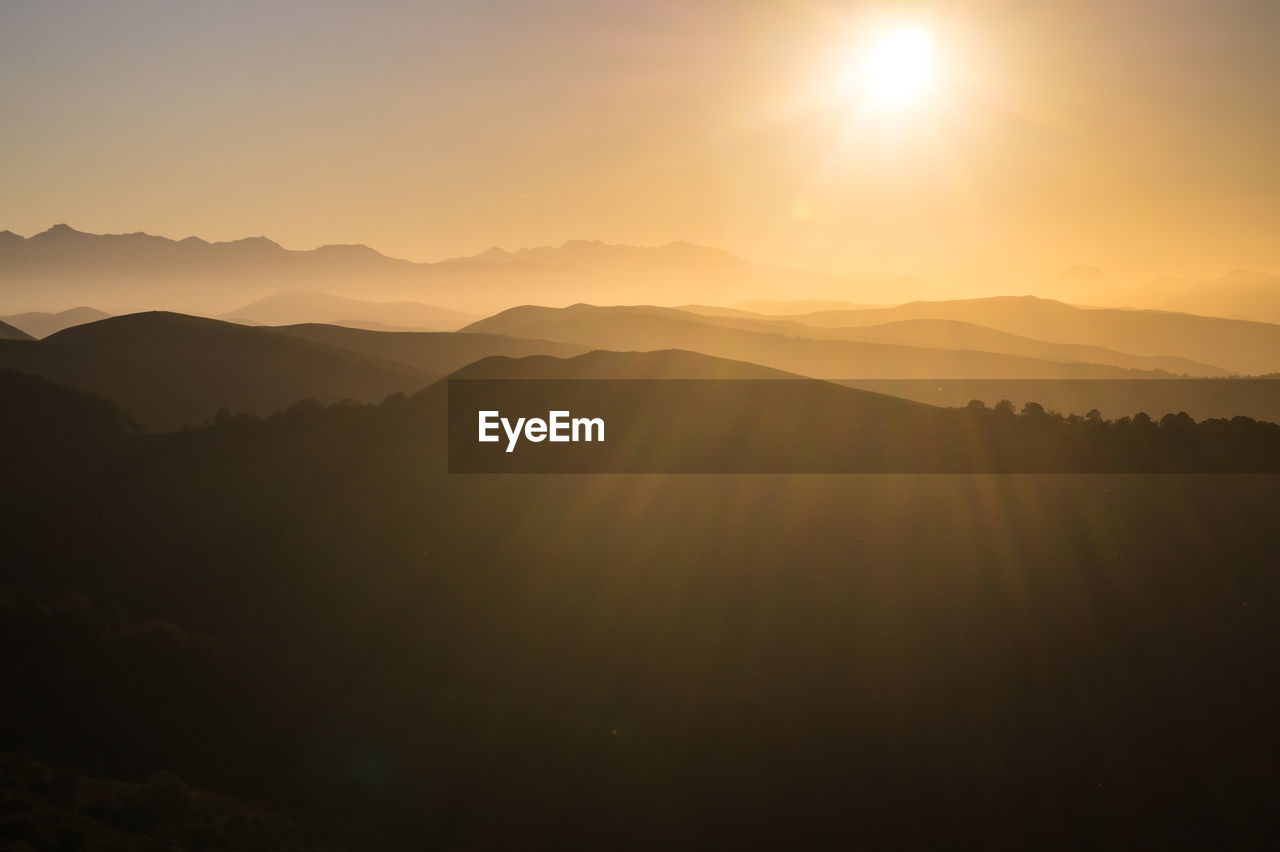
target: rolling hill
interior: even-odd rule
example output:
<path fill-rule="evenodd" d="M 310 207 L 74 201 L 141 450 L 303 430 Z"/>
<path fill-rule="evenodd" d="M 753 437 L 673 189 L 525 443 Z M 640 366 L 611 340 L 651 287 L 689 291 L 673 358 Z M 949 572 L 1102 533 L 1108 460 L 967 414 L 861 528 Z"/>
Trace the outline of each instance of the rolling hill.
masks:
<path fill-rule="evenodd" d="M 759 321 L 739 318 L 703 317 L 674 309 L 577 305 L 563 309 L 526 306 L 509 310 L 467 326 L 463 331 L 481 331 L 569 342 L 602 349 L 629 350 L 681 349 L 768 366 L 810 377 L 838 379 L 905 378 L 1113 378 L 1158 377 L 1167 374 L 1126 369 L 1097 364 L 1065 363 L 1029 357 L 968 350 L 953 351 L 895 344 L 814 338 L 807 329 L 800 332 L 806 336 L 792 336 L 784 331 L 763 331 Z M 724 322 L 748 327 L 728 327 Z"/>
<path fill-rule="evenodd" d="M 37 339 L 43 338 L 69 327 L 108 318 L 109 314 L 90 307 L 83 306 L 55 313 L 43 312 L 29 312 L 0 318 Z"/>
<path fill-rule="evenodd" d="M 348 398 L 368 402 L 379 401 L 392 392 L 413 392 L 438 378 L 438 374 L 268 330 L 170 313 L 153 312 L 122 316 L 70 328 L 39 341 L 9 341 L 0 346 L 0 368 L 38 374 L 47 379 L 99 394 L 116 402 L 147 429 L 164 431 L 207 422 L 223 406 L 237 413 L 269 414 L 309 396 L 327 404 Z"/>
<path fill-rule="evenodd" d="M 788 316 L 827 310 L 856 309 L 885 306 L 873 304 L 856 304 L 851 302 L 835 300 L 809 299 L 807 300 L 758 300 L 745 302 L 734 305 L 730 308 L 720 308 L 701 306 L 679 306 L 684 309 L 696 312 L 731 312 L 735 310 L 754 315 Z M 890 303 L 897 303 L 903 300 L 894 298 Z"/>
<path fill-rule="evenodd" d="M 605 350 L 593 350 L 569 359 L 549 356 L 512 357 L 502 356 L 485 357 L 450 374 L 449 379 L 720 379 L 801 379 L 798 375 L 750 363 L 681 350 L 659 350 L 643 352 L 617 352 Z"/>
<path fill-rule="evenodd" d="M 971 323 L 954 320 L 914 319 L 890 322 L 861 328 L 821 329 L 818 334 L 836 339 L 860 340 L 947 349 L 966 349 L 1036 358 L 1052 361 L 1103 364 L 1138 370 L 1158 371 L 1201 377 L 1220 377 L 1233 374 L 1229 370 L 1189 359 L 1166 355 L 1134 355 L 1098 346 L 1044 341 L 1000 331 Z"/>
<path fill-rule="evenodd" d="M 1186 279 L 1158 279 L 1134 290 L 1129 297 L 1137 304 L 1149 304 L 1167 309 L 1221 317 L 1250 319 L 1280 324 L 1280 276 L 1248 270 L 1234 270 L 1212 280 Z"/>
<path fill-rule="evenodd" d="M 360 328 L 413 331 L 451 331 L 477 319 L 477 316 L 418 302 L 377 302 L 331 295 L 327 293 L 296 291 L 274 294 L 230 312 L 221 318 L 229 321 L 271 326 L 311 323 L 325 323 Z"/>
<path fill-rule="evenodd" d="M 170 435 L 125 436 L 120 464 L 67 480 L 75 500 L 41 480 L 0 490 L 0 626 L 14 650 L 0 713 L 7 749 L 43 756 L 55 770 L 2 761 L 0 792 L 14 807 L 4 826 L 41 838 L 52 801 L 78 805 L 73 837 L 95 839 L 90 818 L 124 826 L 200 818 L 189 845 L 253 849 L 297 848 L 258 810 L 210 815 L 175 776 L 284 815 L 332 848 L 828 849 L 834 825 L 866 848 L 1077 848 L 1267 848 L 1279 695 L 1266 662 L 1278 655 L 1275 512 L 1280 486 L 1277 476 L 446 476 L 429 464 L 440 439 L 436 385 L 399 406 L 336 406 L 308 416 L 232 422 Z M 100 403 L 0 373 L 0 386 L 87 429 Z M 101 777 L 141 780 L 164 768 L 137 804 L 72 799 L 96 788 L 67 769 L 92 766 Z M 31 442 L 0 442 L 0 468 L 16 457 L 59 452 L 80 434 L 34 429 Z M 603 353 L 560 362 L 570 377 L 592 359 L 615 360 L 613 375 L 635 374 L 645 360 L 699 356 Z M 823 425 L 825 440 L 850 444 L 835 422 Z M 1063 819 L 1063 806 L 1079 805 L 1086 819 Z M 963 411 L 981 424 L 995 413 Z M 10 792 L 25 783 L 42 798 Z"/>
<path fill-rule="evenodd" d="M 278 333 L 312 341 L 373 357 L 404 364 L 433 373 L 449 373 L 477 360 L 490 356 L 524 357 L 532 355 L 573 356 L 588 351 L 587 347 L 567 343 L 511 337 L 498 334 L 443 332 L 406 332 L 369 330 L 322 324 L 304 324 L 274 327 Z"/>
<path fill-rule="evenodd" d="M 1102 347 L 1043 341 L 957 320 L 937 319 L 898 320 L 869 326 L 837 327 L 810 325 L 785 317 L 774 318 L 739 310 L 692 306 L 687 309 L 714 324 L 797 337 L 875 342 L 953 350 L 964 349 L 1037 358 L 1053 361 L 1101 364 L 1140 370 L 1164 371 L 1172 374 L 1202 377 L 1219 377 L 1233 374 L 1224 368 L 1174 356 L 1135 355 Z M 655 313 L 668 312 L 672 309 L 652 308 Z"/>
<path fill-rule="evenodd" d="M 1145 356 L 1176 356 L 1219 366 L 1238 373 L 1261 375 L 1280 371 L 1280 325 L 1162 311 L 1089 308 L 1074 307 L 1060 302 L 1027 296 L 935 302 L 914 302 L 891 308 L 815 312 L 791 317 L 796 321 L 822 328 L 862 327 L 904 320 L 939 319 L 967 322 L 1044 341 L 1102 347 Z"/>
<path fill-rule="evenodd" d="M 25 341 L 34 339 L 31 335 L 21 329 L 0 320 L 0 340 L 12 340 Z"/>

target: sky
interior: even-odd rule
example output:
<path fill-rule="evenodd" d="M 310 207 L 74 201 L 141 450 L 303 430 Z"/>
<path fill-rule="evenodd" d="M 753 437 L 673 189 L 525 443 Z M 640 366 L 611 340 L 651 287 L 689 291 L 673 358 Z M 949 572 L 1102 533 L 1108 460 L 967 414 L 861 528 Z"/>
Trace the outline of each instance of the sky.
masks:
<path fill-rule="evenodd" d="M 966 0 L 888 3 L 728 0 L 497 0 L 458 2 L 80 2 L 5 0 L 0 9 L 0 227 L 28 236 L 61 221 L 85 231 L 231 239 L 263 234 L 290 248 L 362 242 L 391 255 L 424 261 L 584 238 L 648 246 L 683 240 L 721 247 L 756 260 L 864 278 L 918 275 L 940 281 L 1042 279 L 1075 264 L 1097 265 L 1119 280 L 1217 274 L 1240 267 L 1280 273 L 1280 4 L 1267 0 Z M 919 98 L 895 108 L 870 107 L 854 80 L 878 35 L 906 27 L 928 32 L 933 71 Z"/>

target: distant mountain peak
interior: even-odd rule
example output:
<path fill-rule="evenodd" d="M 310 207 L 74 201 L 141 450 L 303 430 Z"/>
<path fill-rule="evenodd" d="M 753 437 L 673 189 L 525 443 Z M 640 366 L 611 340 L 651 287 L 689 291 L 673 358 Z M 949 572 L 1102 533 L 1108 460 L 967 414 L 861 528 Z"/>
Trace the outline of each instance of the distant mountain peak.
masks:
<path fill-rule="evenodd" d="M 252 236 L 239 239 L 215 243 L 212 245 L 221 246 L 232 246 L 236 247 L 254 249 L 274 251 L 281 251 L 284 249 L 278 243 L 264 236 Z"/>
<path fill-rule="evenodd" d="M 43 237 L 46 238 L 56 238 L 74 236 L 86 236 L 87 234 L 74 229 L 65 223 L 59 223 L 52 226 L 42 233 L 35 235 L 35 238 Z"/>
<path fill-rule="evenodd" d="M 486 261 L 505 261 L 509 260 L 513 257 L 512 253 L 498 246 L 493 246 L 483 252 L 474 256 L 474 259 Z"/>
<path fill-rule="evenodd" d="M 314 249 L 316 253 L 334 256 L 347 256 L 382 257 L 381 253 L 364 244 L 326 244 Z"/>

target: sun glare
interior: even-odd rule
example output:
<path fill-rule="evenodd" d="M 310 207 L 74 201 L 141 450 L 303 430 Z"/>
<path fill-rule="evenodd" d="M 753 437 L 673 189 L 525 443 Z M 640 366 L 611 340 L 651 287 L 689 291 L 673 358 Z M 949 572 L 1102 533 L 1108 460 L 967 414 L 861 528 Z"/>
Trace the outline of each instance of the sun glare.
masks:
<path fill-rule="evenodd" d="M 933 45 L 929 32 L 921 28 L 913 27 L 889 31 L 874 41 L 863 58 L 861 80 L 866 96 L 875 104 L 886 106 L 902 106 L 917 98 L 928 86 L 934 74 Z"/>

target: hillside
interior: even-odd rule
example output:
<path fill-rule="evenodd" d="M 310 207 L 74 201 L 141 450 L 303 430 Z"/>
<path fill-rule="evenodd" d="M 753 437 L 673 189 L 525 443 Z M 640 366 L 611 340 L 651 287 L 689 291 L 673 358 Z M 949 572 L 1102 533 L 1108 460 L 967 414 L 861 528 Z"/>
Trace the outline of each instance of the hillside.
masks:
<path fill-rule="evenodd" d="M 438 374 L 266 330 L 171 313 L 153 312 L 123 316 L 66 329 L 41 341 L 9 342 L 0 347 L 0 368 L 38 374 L 50 380 L 97 393 L 116 402 L 149 430 L 167 430 L 207 422 L 223 406 L 234 412 L 268 414 L 309 396 L 327 404 L 347 398 L 375 402 L 394 392 L 413 392 L 435 379 Z"/>
<path fill-rule="evenodd" d="M 1270 750 L 1280 701 L 1265 661 L 1277 655 L 1274 513 L 1280 480 L 1271 476 L 446 476 L 433 460 L 443 441 L 438 384 L 399 405 L 346 406 L 164 435 L 129 436 L 127 465 L 75 481 L 74 500 L 36 484 L 0 492 L 0 628 L 15 650 L 0 715 L 6 742 L 58 767 L 95 767 L 95 777 L 145 780 L 159 769 L 286 817 L 331 847 L 377 849 L 549 847 L 553 848 L 828 848 L 832 826 L 853 825 L 866 848 L 1015 848 L 1172 847 L 1190 837 L 1266 849 L 1254 818 L 1273 809 Z M 155 798 L 116 803 L 75 800 L 84 825 L 126 826 L 202 813 L 167 774 Z M 1009 415 L 1010 432 L 989 447 L 1023 454 L 1096 426 Z M 251 833 L 282 848 L 292 837 L 243 819 L 207 823 L 195 840 L 246 849 Z M 23 788 L 68 811 L 68 775 L 29 771 Z M 1142 426 L 1141 446 L 1175 445 L 1200 432 L 1178 420 Z M 623 375 L 654 355 L 601 354 Z M 0 465 L 19 455 L 56 445 L 1 443 Z M 821 426 L 832 447 L 853 443 L 836 420 Z M 1077 803 L 1090 820 L 1062 820 L 1059 802 Z M 954 416 L 987 425 L 1005 414 L 965 411 Z M 1236 794 L 1204 797 L 1206 784 Z"/>
<path fill-rule="evenodd" d="M 1098 346 L 1043 341 L 956 320 L 928 319 L 907 319 L 864 327 L 811 329 L 811 333 L 837 339 L 861 340 L 948 349 L 967 349 L 1035 358 L 1066 363 L 1087 363 L 1111 365 L 1137 370 L 1156 371 L 1199 377 L 1220 377 L 1233 374 L 1229 370 L 1209 364 L 1169 355 L 1135 355 Z"/>
<path fill-rule="evenodd" d="M 322 323 L 364 328 L 423 331 L 451 331 L 477 319 L 477 316 L 418 302 L 380 302 L 336 296 L 325 293 L 299 291 L 277 293 L 229 312 L 222 318 L 230 321 L 273 326 L 312 323 Z"/>
<path fill-rule="evenodd" d="M 33 336 L 26 332 L 5 322 L 0 321 L 0 340 L 32 340 Z"/>
<path fill-rule="evenodd" d="M 803 377 L 755 364 L 679 350 L 663 350 L 643 352 L 616 352 L 604 350 L 594 350 L 571 358 L 544 357 L 488 357 L 468 365 L 450 375 L 450 379 L 637 379 L 797 379 Z"/>
<path fill-rule="evenodd" d="M 43 312 L 31 312 L 2 317 L 0 319 L 21 329 L 36 339 L 43 338 L 69 327 L 108 318 L 110 315 L 96 309 L 83 306 L 55 313 Z"/>
<path fill-rule="evenodd" d="M 935 302 L 913 302 L 892 308 L 828 311 L 798 315 L 790 319 L 821 328 L 868 326 L 909 319 L 940 319 L 966 322 L 1044 341 L 1101 347 L 1146 356 L 1176 356 L 1219 366 L 1237 373 L 1260 375 L 1280 371 L 1280 325 L 1152 310 L 1129 310 L 1073 307 L 1060 302 L 1027 296 Z"/>
<path fill-rule="evenodd" d="M 563 309 L 528 306 L 508 310 L 465 327 L 464 331 L 482 331 L 576 343 L 590 347 L 623 350 L 683 349 L 735 360 L 751 362 L 815 378 L 922 378 L 1119 378 L 1164 375 L 1093 364 L 1069 364 L 1041 359 L 966 350 L 948 351 L 917 346 L 812 338 L 807 330 L 804 337 L 730 327 L 722 323 L 746 324 L 751 328 L 759 327 L 759 321 L 736 318 L 704 317 L 670 309 L 643 307 L 604 307 L 577 305 Z"/>
<path fill-rule="evenodd" d="M 685 309 L 697 312 L 714 313 L 718 311 L 731 312 L 735 310 L 753 314 L 777 316 L 789 316 L 827 310 L 859 309 L 884 306 L 871 304 L 857 304 L 845 301 L 833 300 L 807 299 L 809 300 L 758 300 L 745 302 L 734 305 L 730 308 L 718 308 L 711 306 L 680 306 Z M 886 294 L 895 293 L 892 289 L 886 288 Z M 890 303 L 902 300 L 894 298 Z"/>
<path fill-rule="evenodd" d="M 1182 279 L 1170 278 L 1158 279 L 1133 290 L 1129 296 L 1133 303 L 1206 315 L 1280 323 L 1280 276 L 1248 270 L 1235 270 L 1214 279 Z"/>
<path fill-rule="evenodd" d="M 498 334 L 442 332 L 404 332 L 357 329 L 336 325 L 305 324 L 276 327 L 272 329 L 282 334 L 312 341 L 373 357 L 401 363 L 433 373 L 450 373 L 469 363 L 488 356 L 522 357 L 532 355 L 573 356 L 587 351 L 586 347 L 572 344 L 512 337 Z"/>
<path fill-rule="evenodd" d="M 1038 340 L 958 320 L 936 319 L 899 320 L 866 326 L 834 327 L 810 324 L 787 317 L 772 317 L 740 310 L 692 306 L 684 310 L 700 315 L 706 323 L 797 337 L 846 340 L 857 340 L 953 350 L 965 349 L 1035 358 L 1066 363 L 1090 363 L 1200 377 L 1218 377 L 1233 374 L 1224 368 L 1174 356 L 1135 355 L 1102 347 Z M 679 316 L 665 308 L 647 308 L 651 312 L 671 316 Z"/>

